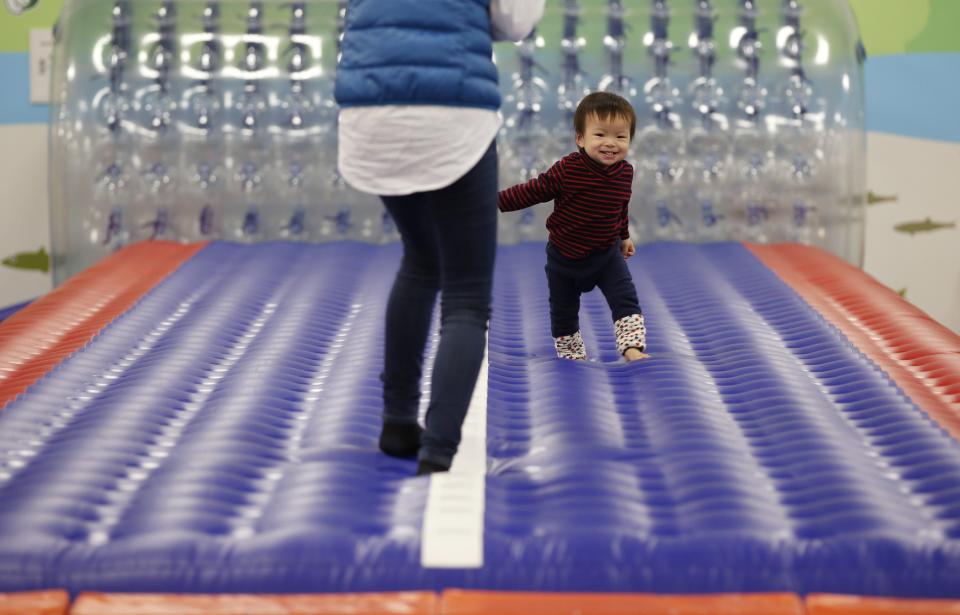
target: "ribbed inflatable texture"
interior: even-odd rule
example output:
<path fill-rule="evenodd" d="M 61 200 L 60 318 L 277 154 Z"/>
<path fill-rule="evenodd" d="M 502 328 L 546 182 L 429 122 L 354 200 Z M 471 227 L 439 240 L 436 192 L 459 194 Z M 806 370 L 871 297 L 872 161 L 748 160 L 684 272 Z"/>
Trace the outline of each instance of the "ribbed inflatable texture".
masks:
<path fill-rule="evenodd" d="M 798 244 L 783 244 L 775 246 L 752 245 L 749 249 L 801 294 L 807 302 L 832 322 L 843 328 L 846 337 L 891 375 L 901 388 L 956 439 L 960 439 L 960 337 L 902 298 L 896 293 L 847 263 L 826 252 Z"/>
<path fill-rule="evenodd" d="M 420 566 L 421 525 L 430 480 L 413 477 L 413 462 L 388 458 L 377 452 L 383 308 L 399 256 L 398 246 L 215 243 L 207 247 L 0 412 L 0 592 L 62 586 L 70 590 L 269 593 L 464 588 L 678 593 L 787 591 L 960 598 L 960 446 L 834 328 L 740 244 L 643 246 L 630 263 L 646 314 L 650 359 L 630 365 L 617 360 L 610 312 L 596 292 L 583 298 L 582 328 L 592 362 L 578 363 L 553 358 L 541 244 L 506 247 L 500 252 L 489 342 L 488 443 L 483 567 L 470 570 L 425 569 Z"/>
<path fill-rule="evenodd" d="M 117 315 L 125 311 L 141 296 L 199 250 L 204 244 L 185 245 L 172 242 L 149 242 L 132 245 L 102 261 L 74 277 L 69 284 L 60 287 L 31 304 L 28 310 L 19 310 L 3 321 L 0 331 L 0 409 L 68 356 L 81 348 Z"/>
<path fill-rule="evenodd" d="M 27 302 L 23 302 L 12 305 L 6 307 L 0 308 L 0 323 L 12 316 L 25 307 L 30 303 L 28 300 Z"/>

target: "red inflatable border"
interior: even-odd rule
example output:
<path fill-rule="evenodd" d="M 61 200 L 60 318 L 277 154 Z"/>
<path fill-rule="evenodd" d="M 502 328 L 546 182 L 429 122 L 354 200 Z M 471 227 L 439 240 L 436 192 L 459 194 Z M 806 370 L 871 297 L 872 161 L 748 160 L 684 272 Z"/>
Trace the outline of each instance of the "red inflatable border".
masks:
<path fill-rule="evenodd" d="M 947 432 L 960 442 L 960 337 L 861 270 L 822 250 L 796 244 L 747 245 L 754 255 L 772 270 L 877 365 L 922 409 Z"/>
<path fill-rule="evenodd" d="M 202 243 L 185 245 L 177 243 L 152 241 L 134 244 L 121 250 L 75 276 L 59 287 L 0 323 L 0 410 L 69 356 L 82 348 L 108 324 L 129 309 L 148 292 L 206 245 Z"/>

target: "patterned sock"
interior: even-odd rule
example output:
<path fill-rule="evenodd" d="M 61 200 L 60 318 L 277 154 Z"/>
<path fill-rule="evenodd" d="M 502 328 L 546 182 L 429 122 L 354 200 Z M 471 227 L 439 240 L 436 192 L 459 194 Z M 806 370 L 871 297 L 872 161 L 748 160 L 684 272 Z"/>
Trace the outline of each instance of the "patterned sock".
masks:
<path fill-rule="evenodd" d="M 584 343 L 580 331 L 578 331 L 573 334 L 555 338 L 555 347 L 558 357 L 563 359 L 578 360 L 586 360 L 586 353 Z"/>
<path fill-rule="evenodd" d="M 634 314 L 618 319 L 615 323 L 615 328 L 618 352 L 622 355 L 630 348 L 634 348 L 644 353 L 646 346 L 645 341 L 646 333 L 643 314 Z"/>

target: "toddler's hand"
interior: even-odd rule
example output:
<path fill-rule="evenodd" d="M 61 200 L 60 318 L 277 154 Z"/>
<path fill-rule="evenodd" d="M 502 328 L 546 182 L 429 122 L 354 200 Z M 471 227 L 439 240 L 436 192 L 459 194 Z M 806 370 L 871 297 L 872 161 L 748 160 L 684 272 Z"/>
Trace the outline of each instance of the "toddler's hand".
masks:
<path fill-rule="evenodd" d="M 635 247 L 633 243 L 630 239 L 626 239 L 621 241 L 621 253 L 625 259 L 630 257 L 635 254 Z"/>

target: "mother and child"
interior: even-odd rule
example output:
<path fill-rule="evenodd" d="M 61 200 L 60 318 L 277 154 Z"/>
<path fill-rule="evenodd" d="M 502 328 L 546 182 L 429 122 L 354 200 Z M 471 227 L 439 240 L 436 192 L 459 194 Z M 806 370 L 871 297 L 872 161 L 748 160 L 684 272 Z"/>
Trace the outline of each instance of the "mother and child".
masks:
<path fill-rule="evenodd" d="M 590 94 L 579 105 L 574 126 L 577 149 L 534 180 L 498 193 L 496 136 L 501 127 L 501 95 L 491 47 L 495 40 L 519 41 L 531 32 L 543 14 L 544 0 L 351 0 L 348 6 L 334 93 L 340 106 L 338 164 L 342 177 L 357 190 L 378 195 L 400 231 L 403 255 L 386 307 L 383 382 L 383 423 L 378 446 L 388 455 L 418 458 L 418 475 L 449 470 L 461 438 L 461 429 L 485 352 L 496 247 L 497 207 L 508 212 L 553 199 L 555 212 L 548 219 L 547 275 L 554 342 L 558 357 L 586 359 L 578 318 L 580 294 L 599 286 L 611 307 L 619 352 L 629 361 L 645 357 L 645 325 L 625 259 L 635 252 L 627 230 L 627 209 L 634 170 L 624 159 L 635 128 L 635 114 L 627 101 L 611 93 Z M 424 352 L 438 292 L 440 296 L 440 338 L 433 368 L 430 401 L 423 430 L 417 422 Z"/>

